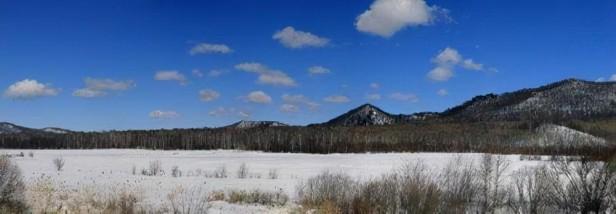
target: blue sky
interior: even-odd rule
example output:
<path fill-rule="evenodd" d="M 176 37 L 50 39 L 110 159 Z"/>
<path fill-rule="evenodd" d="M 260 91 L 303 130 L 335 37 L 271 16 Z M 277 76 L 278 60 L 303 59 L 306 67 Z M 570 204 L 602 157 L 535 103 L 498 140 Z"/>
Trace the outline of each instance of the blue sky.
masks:
<path fill-rule="evenodd" d="M 142 129 L 222 126 L 241 119 L 274 120 L 299 125 L 325 121 L 363 103 L 370 102 L 392 113 L 410 113 L 424 111 L 441 111 L 480 94 L 504 92 L 543 84 L 571 77 L 593 80 L 601 78 L 609 80 L 616 70 L 616 3 L 611 1 L 529 1 L 380 0 L 332 1 L 323 0 L 297 1 L 170 1 L 88 1 L 38 2 L 0 0 L 0 120 L 32 127 L 55 126 L 78 130 Z"/>

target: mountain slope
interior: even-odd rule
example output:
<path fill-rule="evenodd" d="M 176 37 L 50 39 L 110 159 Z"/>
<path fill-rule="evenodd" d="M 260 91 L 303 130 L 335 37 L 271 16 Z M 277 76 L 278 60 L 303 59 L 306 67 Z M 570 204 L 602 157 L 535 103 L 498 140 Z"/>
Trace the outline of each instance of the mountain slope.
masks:
<path fill-rule="evenodd" d="M 364 104 L 341 115 L 321 125 L 338 126 L 357 126 L 380 125 L 388 125 L 396 123 L 398 121 L 398 117 L 390 114 L 382 110 L 377 107 L 370 104 Z"/>
<path fill-rule="evenodd" d="M 545 121 L 553 121 L 577 119 L 589 119 L 603 117 L 611 117 L 616 116 L 616 83 L 612 82 L 595 82 L 573 79 L 569 79 L 537 88 L 529 89 L 525 89 L 500 95 L 490 94 L 476 97 L 459 106 L 450 109 L 442 113 L 440 117 L 454 120 L 471 121 L 509 121 L 522 120 Z"/>
<path fill-rule="evenodd" d="M 66 134 L 72 132 L 72 131 L 64 129 L 51 127 L 40 129 L 27 128 L 27 127 L 20 126 L 10 123 L 4 122 L 0 122 L 0 134 L 41 134 L 45 133 L 62 134 Z"/>
<path fill-rule="evenodd" d="M 223 127 L 226 128 L 231 128 L 244 129 L 260 127 L 272 127 L 289 126 L 286 124 L 275 121 L 248 121 L 242 120 L 240 121 L 235 123 L 228 126 Z"/>

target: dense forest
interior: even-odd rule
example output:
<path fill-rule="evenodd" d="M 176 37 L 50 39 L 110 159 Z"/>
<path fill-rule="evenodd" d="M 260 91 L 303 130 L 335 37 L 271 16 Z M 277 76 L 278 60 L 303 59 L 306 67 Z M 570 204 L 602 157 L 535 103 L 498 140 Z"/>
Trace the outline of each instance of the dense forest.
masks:
<path fill-rule="evenodd" d="M 5 148 L 36 149 L 89 149 L 112 148 L 134 148 L 172 150 L 181 149 L 191 150 L 224 149 L 258 150 L 269 152 L 338 153 L 361 152 L 481 152 L 531 154 L 571 154 L 575 155 L 588 154 L 598 155 L 604 153 L 614 153 L 612 146 L 599 145 L 586 146 L 566 144 L 545 146 L 532 143 L 537 134 L 535 130 L 539 124 L 520 122 L 431 123 L 426 122 L 401 125 L 369 126 L 317 126 L 299 127 L 295 126 L 273 127 L 196 129 L 151 130 L 92 132 L 72 132 L 64 134 L 45 133 L 11 134 L 0 134 L 0 147 Z M 566 124 L 605 138 L 612 145 L 616 136 L 616 121 L 579 121 Z"/>

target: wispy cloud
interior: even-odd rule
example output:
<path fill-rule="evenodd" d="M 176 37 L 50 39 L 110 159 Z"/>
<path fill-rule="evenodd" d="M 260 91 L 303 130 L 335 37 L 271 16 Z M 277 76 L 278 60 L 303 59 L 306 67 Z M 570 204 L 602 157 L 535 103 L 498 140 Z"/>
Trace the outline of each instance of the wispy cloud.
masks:
<path fill-rule="evenodd" d="M 312 66 L 308 68 L 308 73 L 312 76 L 318 75 L 327 74 L 331 72 L 330 69 L 327 68 L 322 66 Z"/>
<path fill-rule="evenodd" d="M 48 96 L 56 96 L 60 90 L 52 87 L 48 84 L 39 83 L 37 80 L 25 79 L 12 84 L 4 91 L 4 96 L 8 98 L 20 100 L 31 99 Z"/>
<path fill-rule="evenodd" d="M 206 89 L 199 91 L 199 95 L 200 99 L 201 100 L 205 102 L 209 102 L 217 99 L 220 97 L 220 93 L 214 90 L 210 89 Z"/>
<path fill-rule="evenodd" d="M 442 96 L 447 96 L 449 94 L 447 90 L 445 89 L 440 89 L 437 91 L 437 95 Z"/>
<path fill-rule="evenodd" d="M 154 79 L 160 81 L 176 81 L 181 84 L 183 85 L 187 83 L 187 79 L 183 74 L 176 70 L 165 70 L 161 71 L 157 71 L 154 76 Z"/>
<path fill-rule="evenodd" d="M 395 92 L 397 93 L 392 93 L 389 98 L 400 101 L 417 102 L 419 101 L 419 99 L 415 94 L 411 93 L 405 93 Z"/>
<path fill-rule="evenodd" d="M 254 103 L 263 104 L 268 104 L 272 102 L 272 98 L 269 95 L 262 91 L 252 91 L 247 95 L 243 97 L 245 101 Z"/>
<path fill-rule="evenodd" d="M 261 84 L 273 85 L 278 86 L 285 86 L 289 87 L 292 86 L 296 86 L 297 84 L 294 79 L 290 77 L 285 73 L 279 70 L 271 69 L 264 65 L 259 63 L 251 62 L 246 63 L 242 63 L 235 66 L 236 69 L 248 72 L 259 74 L 257 82 Z"/>
<path fill-rule="evenodd" d="M 155 119 L 174 119 L 180 116 L 180 114 L 174 111 L 166 111 L 160 110 L 157 110 L 150 112 L 149 117 Z"/>
<path fill-rule="evenodd" d="M 275 33 L 272 38 L 279 41 L 282 45 L 288 48 L 297 49 L 309 47 L 323 47 L 329 43 L 329 39 L 315 35 L 311 33 L 297 30 L 290 26 L 289 26 Z"/>
<path fill-rule="evenodd" d="M 318 109 L 320 105 L 319 103 L 313 101 L 304 95 L 300 94 L 284 94 L 282 97 L 283 102 L 286 104 L 290 104 L 299 108 L 301 106 L 306 108 L 309 110 L 314 111 Z"/>
<path fill-rule="evenodd" d="M 326 102 L 333 103 L 347 103 L 351 101 L 347 96 L 339 95 L 334 95 L 324 98 L 325 103 Z"/>
<path fill-rule="evenodd" d="M 85 87 L 80 89 L 78 89 L 73 92 L 73 96 L 85 98 L 93 98 L 98 97 L 105 96 L 111 91 L 122 91 L 130 89 L 136 86 L 132 80 L 118 81 L 110 79 L 103 79 L 91 78 L 87 77 L 89 78 L 84 79 Z"/>
<path fill-rule="evenodd" d="M 227 54 L 233 52 L 233 50 L 228 46 L 224 44 L 216 44 L 204 43 L 200 43 L 192 47 L 190 51 L 189 50 L 190 55 L 205 54 Z"/>

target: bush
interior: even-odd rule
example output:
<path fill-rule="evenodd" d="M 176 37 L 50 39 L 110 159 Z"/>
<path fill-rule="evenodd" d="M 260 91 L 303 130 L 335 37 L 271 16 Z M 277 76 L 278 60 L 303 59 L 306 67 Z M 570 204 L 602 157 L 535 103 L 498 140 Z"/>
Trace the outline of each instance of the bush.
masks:
<path fill-rule="evenodd" d="M 279 177 L 278 170 L 276 169 L 270 169 L 268 173 L 268 178 L 271 179 L 278 179 Z"/>
<path fill-rule="evenodd" d="M 31 150 L 28 154 L 29 157 L 32 158 L 34 157 L 34 154 Z"/>
<path fill-rule="evenodd" d="M 244 163 L 242 163 L 239 168 L 237 172 L 237 178 L 242 179 L 243 179 L 247 178 L 249 174 L 249 170 L 246 164 Z"/>
<path fill-rule="evenodd" d="M 352 200 L 357 190 L 357 183 L 348 175 L 340 173 L 333 173 L 326 171 L 314 177 L 310 178 L 304 183 L 301 183 L 298 187 L 298 193 L 301 204 L 307 207 L 320 209 L 327 205 L 332 205 L 339 210 L 351 210 Z"/>
<path fill-rule="evenodd" d="M 202 214 L 207 213 L 209 206 L 208 200 L 209 198 L 207 193 L 202 189 L 198 187 L 194 187 L 187 189 L 181 186 L 179 186 L 169 194 L 167 198 L 173 213 L 182 214 Z"/>
<path fill-rule="evenodd" d="M 22 213 L 26 211 L 27 207 L 24 194 L 25 192 L 25 186 L 22 180 L 21 172 L 19 168 L 6 156 L 0 156 L 0 213 Z"/>
<path fill-rule="evenodd" d="M 251 191 L 233 191 L 229 194 L 228 203 L 245 204 L 257 204 L 269 206 L 284 206 L 288 202 L 289 198 L 285 193 L 280 190 L 276 192 L 265 192 L 257 190 Z"/>
<path fill-rule="evenodd" d="M 62 157 L 58 157 L 58 158 L 53 159 L 53 161 L 52 161 L 57 171 L 62 171 L 65 164 L 65 162 L 63 158 Z"/>
<path fill-rule="evenodd" d="M 172 177 L 180 177 L 182 176 L 182 172 L 180 170 L 178 166 L 173 166 L 171 170 Z"/>

